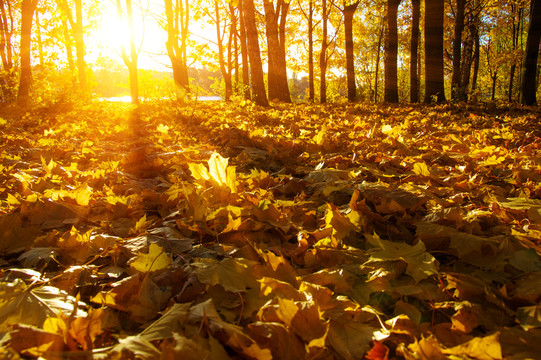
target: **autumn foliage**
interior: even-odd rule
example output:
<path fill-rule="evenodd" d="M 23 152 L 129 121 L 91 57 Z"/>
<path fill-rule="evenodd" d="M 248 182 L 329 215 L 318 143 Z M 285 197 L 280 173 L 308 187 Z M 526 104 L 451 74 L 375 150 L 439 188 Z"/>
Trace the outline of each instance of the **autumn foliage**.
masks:
<path fill-rule="evenodd" d="M 173 105 L 162 103 L 138 107 L 95 102 L 72 111 L 52 114 L 35 112 L 16 117 L 5 114 L 0 120 L 0 252 L 0 332 L 3 357 L 17 358 L 208 359 L 246 358 L 261 359 L 534 359 L 541 353 L 541 247 L 541 133 L 538 109 L 500 108 L 495 105 L 452 105 L 397 107 L 366 105 L 293 105 L 261 109 L 248 102 L 236 105 L 220 103 Z"/>

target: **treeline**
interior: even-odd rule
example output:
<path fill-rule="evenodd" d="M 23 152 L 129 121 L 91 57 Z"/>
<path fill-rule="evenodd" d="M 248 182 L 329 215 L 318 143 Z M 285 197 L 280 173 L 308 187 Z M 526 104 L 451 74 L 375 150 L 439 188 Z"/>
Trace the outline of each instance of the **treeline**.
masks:
<path fill-rule="evenodd" d="M 130 93 L 134 104 L 139 101 L 141 81 L 138 60 L 140 52 L 133 28 L 152 21 L 158 22 L 167 37 L 163 50 L 169 57 L 176 96 L 181 102 L 193 89 L 189 70 L 201 65 L 220 72 L 223 83 L 223 96 L 227 101 L 235 94 L 265 106 L 271 101 L 290 102 L 299 95 L 293 93 L 292 74 L 306 74 L 308 81 L 305 100 L 323 103 L 342 98 L 351 101 L 419 102 L 466 101 L 473 99 L 503 99 L 528 105 L 535 104 L 539 80 L 538 54 L 541 35 L 541 0 L 355 0 L 166 0 L 162 3 L 126 0 L 116 0 L 119 18 L 125 18 L 131 39 L 119 51 L 129 74 Z M 0 90 L 2 101 L 27 105 L 32 98 L 32 87 L 54 93 L 63 83 L 86 94 L 89 88 L 87 54 L 89 36 L 99 25 L 99 10 L 104 0 L 0 0 L 0 52 L 2 67 Z M 203 23 L 211 30 L 212 38 L 202 40 L 193 28 Z"/>

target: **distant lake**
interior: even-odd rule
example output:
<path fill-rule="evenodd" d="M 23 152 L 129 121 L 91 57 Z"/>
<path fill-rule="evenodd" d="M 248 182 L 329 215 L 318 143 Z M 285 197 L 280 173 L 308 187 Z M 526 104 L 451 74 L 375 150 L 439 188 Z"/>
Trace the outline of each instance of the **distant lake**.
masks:
<path fill-rule="evenodd" d="M 97 99 L 101 101 L 118 102 L 123 102 L 127 103 L 131 102 L 131 96 L 127 95 L 126 96 L 110 97 L 104 97 Z M 199 101 L 219 101 L 224 100 L 219 96 L 200 96 L 196 98 Z"/>

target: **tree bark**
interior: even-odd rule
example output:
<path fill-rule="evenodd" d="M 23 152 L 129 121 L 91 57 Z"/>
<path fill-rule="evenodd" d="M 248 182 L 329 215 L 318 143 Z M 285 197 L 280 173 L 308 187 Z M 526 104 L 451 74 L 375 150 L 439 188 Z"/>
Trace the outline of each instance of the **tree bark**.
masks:
<path fill-rule="evenodd" d="M 266 33 L 268 49 L 268 92 L 270 100 L 276 100 L 290 104 L 291 100 L 288 83 L 285 44 L 285 26 L 287 14 L 289 7 L 289 3 L 284 0 L 278 0 L 275 9 L 273 0 L 264 0 L 263 2 L 265 13 Z"/>
<path fill-rule="evenodd" d="M 425 92 L 425 102 L 430 103 L 433 99 L 437 102 L 443 102 L 447 99 L 445 98 L 444 75 L 443 48 L 444 0 L 430 0 L 425 2 L 425 81 L 426 85 Z"/>
<path fill-rule="evenodd" d="M 353 21 L 355 12 L 358 7 L 360 0 L 356 1 L 356 2 L 346 6 L 342 10 L 344 17 L 345 39 L 346 61 L 347 87 L 348 97 L 348 102 L 354 102 L 356 98 L 356 83 L 355 76 L 354 53 L 353 28 Z"/>
<path fill-rule="evenodd" d="M 420 0 L 412 0 L 412 28 L 411 32 L 410 55 L 410 102 L 415 103 L 419 102 L 419 88 L 418 67 L 417 69 L 418 61 L 419 28 L 420 18 Z"/>
<path fill-rule="evenodd" d="M 384 62 L 385 70 L 385 93 L 384 98 L 385 102 L 395 103 L 399 101 L 398 96 L 397 62 L 398 42 L 397 13 L 399 4 L 401 0 L 387 0 L 387 31 L 385 51 L 385 58 Z"/>
<path fill-rule="evenodd" d="M 263 106 L 268 106 L 269 104 L 266 94 L 262 64 L 261 60 L 257 26 L 255 16 L 255 9 L 253 0 L 243 0 L 243 13 L 245 26 L 246 30 L 247 44 L 250 66 L 251 84 L 254 102 L 258 105 Z"/>
<path fill-rule="evenodd" d="M 30 88 L 32 81 L 31 56 L 31 36 L 34 11 L 38 2 L 37 0 L 22 0 L 21 7 L 21 29 L 20 52 L 20 78 L 17 100 L 18 106 L 25 107 L 28 105 Z"/>
<path fill-rule="evenodd" d="M 187 0 L 185 3 L 181 0 L 176 2 L 175 7 L 173 5 L 172 0 L 165 0 L 165 6 L 167 33 L 168 35 L 166 43 L 166 48 L 169 59 L 170 58 L 175 86 L 177 101 L 183 102 L 186 96 L 190 92 L 186 52 L 186 43 L 188 35 L 189 13 L 189 5 Z"/>
<path fill-rule="evenodd" d="M 215 19 L 217 38 L 218 50 L 219 64 L 221 73 L 225 83 L 225 100 L 230 102 L 232 93 L 232 80 L 230 66 L 231 51 L 231 47 L 228 45 L 228 61 L 227 68 L 225 62 L 223 41 L 225 36 L 225 29 L 223 35 L 221 29 L 220 8 L 218 2 L 218 0 L 214 0 L 215 14 Z M 231 44 L 231 38 L 232 34 L 230 34 L 229 45 Z"/>
<path fill-rule="evenodd" d="M 452 100 L 464 100 L 465 93 L 461 85 L 461 64 L 462 36 L 464 28 L 466 0 L 456 0 L 457 7 L 456 11 L 454 32 L 453 49 L 452 73 L 451 96 Z"/>
<path fill-rule="evenodd" d="M 537 65 L 541 35 L 541 0 L 531 0 L 530 15 L 530 19 L 522 72 L 523 72 L 521 85 L 520 98 L 521 105 L 532 105 L 536 104 L 537 78 Z"/>
<path fill-rule="evenodd" d="M 379 83 L 379 72 L 381 53 L 381 45 L 383 41 L 383 38 L 385 29 L 385 25 L 383 23 L 382 25 L 378 39 L 377 52 L 375 69 L 375 73 L 374 94 L 374 103 L 377 103 L 378 99 Z"/>
<path fill-rule="evenodd" d="M 0 55 L 2 59 L 2 63 L 5 71 L 9 72 L 13 67 L 13 63 L 12 44 L 11 40 L 13 33 L 13 18 L 11 12 L 11 8 L 9 2 L 7 2 L 7 11 L 6 13 L 6 8 L 4 4 L 4 0 L 0 0 Z M 10 20 L 9 22 L 7 14 L 8 12 L 10 16 Z"/>
<path fill-rule="evenodd" d="M 249 70 L 248 56 L 247 45 L 246 32 L 243 13 L 243 0 L 239 0 L 238 8 L 239 10 L 240 39 L 241 52 L 242 56 L 242 73 L 243 91 L 244 99 L 250 99 L 251 97 L 250 85 Z"/>
<path fill-rule="evenodd" d="M 314 73 L 314 61 L 313 38 L 313 14 L 314 10 L 313 5 L 313 0 L 309 0 L 308 21 L 308 59 L 309 81 L 309 101 L 312 102 L 315 100 Z"/>
<path fill-rule="evenodd" d="M 327 0 L 322 0 L 322 31 L 321 50 L 319 58 L 320 72 L 320 103 L 327 103 L 327 92 L 326 79 L 327 61 L 326 52 L 329 45 L 327 41 L 328 21 Z"/>

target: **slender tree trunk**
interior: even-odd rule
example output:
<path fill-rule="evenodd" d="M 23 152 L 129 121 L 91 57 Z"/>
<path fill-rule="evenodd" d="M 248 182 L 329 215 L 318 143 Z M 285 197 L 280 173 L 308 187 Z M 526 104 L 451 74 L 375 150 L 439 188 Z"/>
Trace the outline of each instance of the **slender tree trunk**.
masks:
<path fill-rule="evenodd" d="M 474 71 L 472 77 L 471 92 L 474 96 L 477 85 L 477 82 L 479 70 L 480 60 L 480 47 L 479 30 L 477 26 L 476 29 L 474 40 Z"/>
<path fill-rule="evenodd" d="M 230 26 L 230 39 L 233 38 L 233 54 L 235 74 L 235 79 L 234 77 L 235 83 L 234 88 L 236 93 L 238 91 L 239 77 L 238 41 L 238 31 L 237 33 L 238 26 L 237 21 L 237 17 L 235 13 L 235 7 L 229 2 L 229 11 L 231 23 Z"/>
<path fill-rule="evenodd" d="M 39 15 L 39 9 L 36 8 L 35 13 L 36 34 L 38 50 L 39 65 L 43 68 L 45 64 L 44 57 L 43 45 L 42 40 L 41 31 L 41 27 Z"/>
<path fill-rule="evenodd" d="M 135 47 L 135 43 L 133 23 L 133 12 L 131 0 L 125 0 L 126 6 L 126 14 L 128 21 L 128 25 L 130 37 L 130 55 L 127 54 L 126 49 L 122 45 L 121 52 L 122 58 L 129 71 L 131 104 L 139 104 L 139 95 L 137 67 L 138 55 Z M 122 17 L 122 11 L 121 0 L 116 0 L 117 7 L 117 11 L 119 19 Z"/>
<path fill-rule="evenodd" d="M 412 0 L 412 28 L 411 33 L 410 56 L 410 102 L 415 103 L 419 102 L 419 88 L 418 67 L 417 69 L 418 61 L 419 28 L 420 18 L 420 0 Z"/>
<path fill-rule="evenodd" d="M 181 0 L 176 2 L 174 7 L 172 0 L 165 0 L 165 6 L 167 33 L 166 50 L 171 62 L 176 93 L 177 101 L 183 102 L 186 95 L 190 92 L 189 85 L 189 81 L 186 54 L 186 42 L 188 34 L 189 14 L 189 5 L 187 0 L 185 3 Z"/>
<path fill-rule="evenodd" d="M 381 45 L 383 41 L 383 38 L 385 30 L 385 26 L 383 23 L 380 30 L 380 33 L 378 39 L 377 51 L 376 60 L 375 72 L 374 97 L 374 103 L 377 103 L 378 99 L 379 83 L 379 72 L 381 53 Z"/>
<path fill-rule="evenodd" d="M 521 104 L 526 105 L 534 105 L 536 102 L 537 80 L 537 65 L 541 35 L 541 0 L 531 0 L 530 16 L 530 20 L 522 71 L 523 72 L 521 85 L 520 100 Z"/>
<path fill-rule="evenodd" d="M 425 3 L 425 81 L 426 85 L 425 94 L 425 102 L 430 103 L 434 99 L 438 102 L 442 102 L 446 100 L 445 96 L 444 77 L 443 46 L 444 0 L 427 0 Z"/>
<path fill-rule="evenodd" d="M 344 6 L 343 12 L 344 18 L 345 38 L 346 60 L 347 87 L 348 95 L 348 101 L 351 102 L 355 101 L 356 97 L 355 65 L 354 64 L 354 52 L 353 29 L 353 20 L 355 12 L 358 7 L 360 0 L 350 5 Z"/>
<path fill-rule="evenodd" d="M 320 103 L 326 103 L 327 101 L 326 73 L 327 67 L 327 61 L 326 52 L 329 45 L 327 39 L 328 15 L 327 8 L 327 0 L 322 0 L 322 31 L 321 50 L 319 59 L 320 71 Z"/>
<path fill-rule="evenodd" d="M 242 70 L 243 94 L 245 99 L 251 99 L 250 83 L 249 72 L 248 53 L 247 46 L 246 31 L 243 13 L 243 0 L 239 0 L 238 8 L 239 10 L 240 36 L 240 42 L 242 58 Z"/>
<path fill-rule="evenodd" d="M 230 101 L 232 93 L 232 86 L 231 73 L 232 72 L 228 71 L 229 63 L 226 69 L 224 54 L 223 38 L 225 35 L 225 30 L 223 35 L 221 28 L 220 9 L 218 0 L 214 0 L 215 14 L 215 19 L 217 38 L 218 50 L 219 64 L 221 73 L 225 83 L 225 100 Z M 228 54 L 230 60 L 231 49 L 228 45 Z"/>
<path fill-rule="evenodd" d="M 263 3 L 265 12 L 266 30 L 268 49 L 268 91 L 270 99 L 288 103 L 292 101 L 291 100 L 288 84 L 285 45 L 285 23 L 289 7 L 289 3 L 284 0 L 278 0 L 275 9 L 273 0 L 264 0 Z"/>
<path fill-rule="evenodd" d="M 72 45 L 71 36 L 69 30 L 68 23 L 65 17 L 63 15 L 62 19 L 62 23 L 64 39 L 64 43 L 66 48 L 66 55 L 68 63 L 68 69 L 69 73 L 72 78 L 73 85 L 75 85 L 77 81 L 75 75 L 75 66 L 73 54 L 72 49 Z"/>
<path fill-rule="evenodd" d="M 73 28 L 75 41 L 77 60 L 78 76 L 80 87 L 85 90 L 87 84 L 86 77 L 86 64 L 84 56 L 85 56 L 84 31 L 83 23 L 82 6 L 82 0 L 75 0 L 76 20 Z"/>
<path fill-rule="evenodd" d="M 22 0 L 21 7 L 21 29 L 20 52 L 20 77 L 17 102 L 19 106 L 24 107 L 28 105 L 30 88 L 32 81 L 31 56 L 31 42 L 32 22 L 34 11 L 37 5 L 38 0 Z"/>
<path fill-rule="evenodd" d="M 257 27 L 255 15 L 255 9 L 253 0 L 243 0 L 243 12 L 247 41 L 247 45 L 249 56 L 251 79 L 251 84 L 254 102 L 258 105 L 263 106 L 267 106 L 269 105 L 265 90 L 265 86 L 262 63 L 261 61 Z"/>
<path fill-rule="evenodd" d="M 6 8 L 4 4 L 4 0 L 0 0 L 0 54 L 2 59 L 2 63 L 5 71 L 9 72 L 13 68 L 12 51 L 12 45 L 11 40 L 13 33 L 13 18 L 11 15 L 11 8 L 9 2 L 7 2 L 8 11 L 10 15 L 11 26 L 6 12 Z"/>
<path fill-rule="evenodd" d="M 314 73 L 314 65 L 313 34 L 313 15 L 314 9 L 313 4 L 313 0 L 309 0 L 308 21 L 308 59 L 309 81 L 309 101 L 312 102 L 315 100 Z"/>
<path fill-rule="evenodd" d="M 387 30 L 384 65 L 385 65 L 385 95 L 384 97 L 386 102 L 394 103 L 398 102 L 398 90 L 397 67 L 398 38 L 397 17 L 397 13 L 400 0 L 387 0 Z"/>
<path fill-rule="evenodd" d="M 464 28 L 466 0 L 456 0 L 457 7 L 456 12 L 454 33 L 453 48 L 452 76 L 451 95 L 452 100 L 464 100 L 464 90 L 461 86 L 461 64 L 462 36 Z"/>
<path fill-rule="evenodd" d="M 491 101 L 494 101 L 495 99 L 495 94 L 497 81 L 497 77 L 498 69 L 496 68 L 493 75 L 491 75 L 492 80 L 492 84 Z"/>

